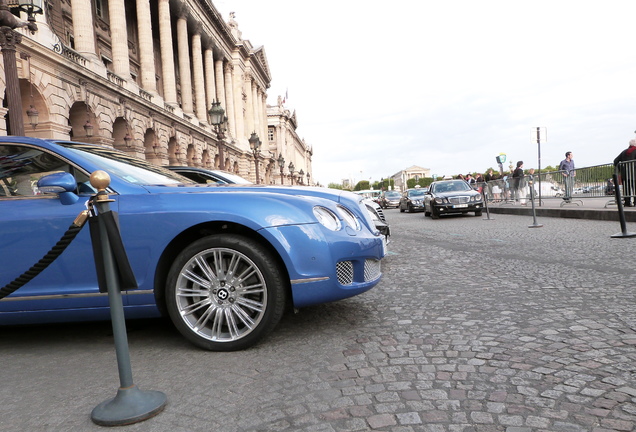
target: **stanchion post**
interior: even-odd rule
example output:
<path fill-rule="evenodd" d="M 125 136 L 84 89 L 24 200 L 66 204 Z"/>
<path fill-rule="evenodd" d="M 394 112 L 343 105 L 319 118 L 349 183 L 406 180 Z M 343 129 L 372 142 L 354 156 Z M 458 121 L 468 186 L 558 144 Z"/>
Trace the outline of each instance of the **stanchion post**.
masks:
<path fill-rule="evenodd" d="M 487 217 L 485 218 L 482 219 L 484 220 L 494 220 L 494 218 L 491 218 L 490 215 L 488 206 L 487 201 L 486 193 L 485 192 L 485 188 L 487 185 L 487 183 L 486 182 L 484 187 L 482 187 L 482 198 L 484 202 L 484 206 L 486 210 Z"/>
<path fill-rule="evenodd" d="M 626 226 L 626 221 L 624 212 L 623 201 L 618 180 L 618 173 L 617 175 L 618 165 L 613 174 L 613 179 L 615 187 L 615 198 L 619 214 L 619 219 L 621 227 L 621 233 L 611 235 L 611 238 L 624 238 L 635 237 L 636 233 L 628 232 Z"/>
<path fill-rule="evenodd" d="M 114 426 L 131 424 L 143 421 L 156 415 L 162 411 L 167 401 L 166 394 L 156 391 L 142 391 L 133 382 L 121 291 L 112 249 L 104 219 L 99 216 L 110 211 L 109 203 L 115 200 L 109 199 L 106 189 L 110 183 L 110 177 L 105 171 L 95 171 L 90 178 L 91 185 L 97 189 L 98 193 L 93 203 L 97 209 L 97 217 L 105 280 L 107 285 L 114 340 L 120 380 L 120 386 L 115 397 L 103 402 L 93 409 L 91 417 L 94 423 L 104 426 Z"/>
<path fill-rule="evenodd" d="M 530 179 L 529 183 L 530 187 L 530 197 L 532 210 L 533 218 L 533 224 L 532 224 L 527 227 L 532 228 L 536 228 L 544 226 L 542 224 L 538 224 L 536 218 L 536 212 L 534 194 L 534 176 L 530 174 Z"/>

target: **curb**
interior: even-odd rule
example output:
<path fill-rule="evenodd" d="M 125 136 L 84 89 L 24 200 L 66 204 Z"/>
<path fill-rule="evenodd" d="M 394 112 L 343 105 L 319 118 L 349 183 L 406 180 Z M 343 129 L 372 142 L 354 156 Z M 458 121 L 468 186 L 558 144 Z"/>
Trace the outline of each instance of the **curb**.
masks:
<path fill-rule="evenodd" d="M 619 213 L 617 209 L 596 209 L 574 208 L 542 208 L 538 207 L 534 209 L 537 217 L 554 217 L 563 218 L 586 219 L 612 221 L 620 221 L 619 217 Z M 496 214 L 507 214 L 528 216 L 532 216 L 532 207 L 511 207 L 489 207 L 488 212 Z M 625 222 L 636 222 L 636 212 L 632 211 L 625 211 Z"/>

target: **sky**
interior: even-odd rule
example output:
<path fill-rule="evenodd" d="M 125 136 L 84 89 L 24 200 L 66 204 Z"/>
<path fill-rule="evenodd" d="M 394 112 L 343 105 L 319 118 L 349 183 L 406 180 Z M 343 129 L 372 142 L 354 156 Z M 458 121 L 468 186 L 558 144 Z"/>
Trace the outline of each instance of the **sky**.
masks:
<path fill-rule="evenodd" d="M 297 114 L 299 135 L 313 149 L 312 178 L 325 186 L 345 179 L 378 181 L 414 165 L 430 169 L 432 175 L 453 175 L 497 168 L 495 157 L 503 152 L 512 163 L 523 159 L 525 168 L 559 165 L 566 151 L 572 151 L 577 168 L 610 163 L 636 134 L 636 0 L 537 0 L 531 1 L 463 0 L 324 0 L 316 2 L 297 0 L 212 0 L 226 22 L 233 11 L 241 33 L 256 47 L 264 46 L 272 78 L 267 103 L 275 105 L 279 94 L 288 96 L 285 106 Z M 536 127 L 542 128 L 540 144 L 536 138 Z"/>

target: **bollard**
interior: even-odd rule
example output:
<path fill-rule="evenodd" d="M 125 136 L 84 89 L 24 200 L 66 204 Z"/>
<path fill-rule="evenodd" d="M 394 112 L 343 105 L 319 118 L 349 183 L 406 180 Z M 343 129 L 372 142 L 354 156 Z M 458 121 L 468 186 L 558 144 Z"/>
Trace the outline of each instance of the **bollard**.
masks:
<path fill-rule="evenodd" d="M 531 174 L 529 183 L 530 187 L 530 195 L 531 205 L 533 217 L 533 224 L 528 226 L 530 228 L 536 228 L 544 226 L 542 224 L 538 224 L 536 218 L 536 212 L 534 196 L 534 179 L 532 175 Z"/>
<path fill-rule="evenodd" d="M 90 178 L 91 185 L 98 190 L 94 203 L 97 208 L 97 220 L 99 232 L 99 245 L 103 262 L 103 273 L 108 292 L 114 340 L 120 380 L 120 386 L 115 397 L 103 402 L 93 409 L 91 417 L 94 423 L 104 426 L 114 426 L 131 424 L 146 420 L 160 413 L 166 405 L 167 399 L 164 393 L 156 391 L 142 391 L 133 382 L 121 291 L 111 244 L 103 215 L 110 212 L 109 203 L 115 200 L 108 199 L 106 189 L 110 183 L 110 177 L 105 171 L 95 171 Z"/>
<path fill-rule="evenodd" d="M 486 213 L 487 217 L 485 218 L 482 219 L 484 220 L 494 220 L 494 218 L 491 218 L 490 215 L 488 206 L 487 201 L 486 193 L 485 192 L 485 188 L 482 187 L 482 197 L 484 204 L 485 210 L 486 208 Z"/>
<path fill-rule="evenodd" d="M 621 194 L 620 187 L 618 181 L 618 176 L 615 169 L 615 171 L 613 175 L 613 179 L 615 187 L 615 198 L 619 214 L 619 219 L 621 227 L 621 233 L 611 235 L 611 238 L 626 238 L 635 237 L 636 233 L 630 232 L 627 231 L 623 204 L 623 200 Z"/>

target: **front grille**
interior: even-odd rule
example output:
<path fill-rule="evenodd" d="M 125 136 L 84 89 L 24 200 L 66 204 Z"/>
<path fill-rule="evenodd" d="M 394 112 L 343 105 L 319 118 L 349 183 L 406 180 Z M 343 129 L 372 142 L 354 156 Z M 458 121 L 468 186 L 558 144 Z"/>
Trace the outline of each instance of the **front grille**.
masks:
<path fill-rule="evenodd" d="M 449 197 L 448 199 L 451 204 L 464 204 L 469 202 L 470 198 L 469 196 L 457 196 L 453 197 Z"/>
<path fill-rule="evenodd" d="M 364 278 L 365 282 L 371 281 L 375 280 L 380 277 L 381 273 L 381 269 L 380 260 L 366 259 L 364 266 Z"/>
<path fill-rule="evenodd" d="M 375 208 L 377 214 L 381 221 L 386 223 L 386 219 L 382 209 L 381 207 L 376 207 L 378 208 Z"/>
<path fill-rule="evenodd" d="M 351 285 L 353 282 L 353 263 L 350 261 L 341 261 L 336 264 L 336 269 L 338 282 L 342 285 Z"/>

